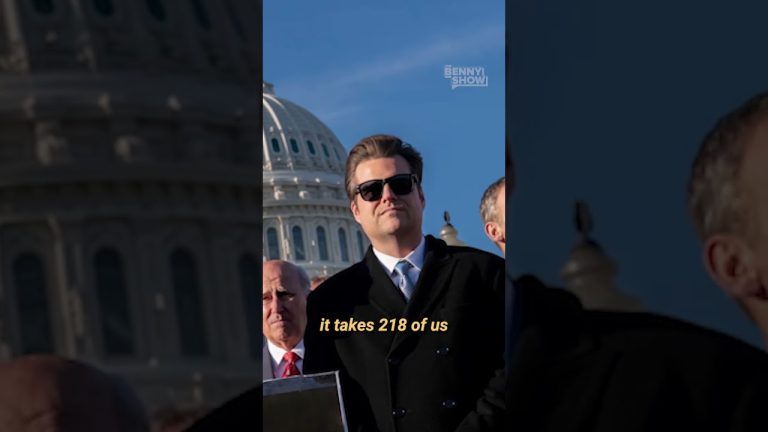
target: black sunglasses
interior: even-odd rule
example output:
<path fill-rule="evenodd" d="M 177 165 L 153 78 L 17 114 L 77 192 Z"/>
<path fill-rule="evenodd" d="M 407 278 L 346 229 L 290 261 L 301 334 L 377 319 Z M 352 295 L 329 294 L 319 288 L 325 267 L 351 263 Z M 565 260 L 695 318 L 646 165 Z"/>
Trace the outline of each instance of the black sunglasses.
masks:
<path fill-rule="evenodd" d="M 406 195 L 412 192 L 414 184 L 418 184 L 418 177 L 414 174 L 399 174 L 385 179 L 371 180 L 362 183 L 355 188 L 356 193 L 359 193 L 362 199 L 366 201 L 376 201 L 380 200 L 383 194 L 384 185 L 388 184 L 395 195 Z"/>

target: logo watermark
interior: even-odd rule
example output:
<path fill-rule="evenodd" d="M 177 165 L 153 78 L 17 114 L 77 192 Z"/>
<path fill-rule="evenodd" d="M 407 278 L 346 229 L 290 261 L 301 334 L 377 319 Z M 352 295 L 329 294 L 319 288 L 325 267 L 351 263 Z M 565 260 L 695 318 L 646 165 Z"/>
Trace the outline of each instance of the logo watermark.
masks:
<path fill-rule="evenodd" d="M 450 80 L 452 91 L 458 87 L 488 87 L 488 77 L 485 73 L 485 68 L 478 66 L 460 66 L 444 65 L 444 77 Z"/>

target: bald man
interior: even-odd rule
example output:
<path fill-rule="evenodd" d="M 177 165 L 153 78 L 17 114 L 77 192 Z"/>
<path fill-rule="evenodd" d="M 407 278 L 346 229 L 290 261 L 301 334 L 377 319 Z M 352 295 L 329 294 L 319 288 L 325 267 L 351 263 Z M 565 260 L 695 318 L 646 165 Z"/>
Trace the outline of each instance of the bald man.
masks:
<path fill-rule="evenodd" d="M 271 260 L 263 264 L 262 324 L 263 332 L 267 342 L 263 349 L 263 379 L 284 378 L 302 373 L 304 353 L 303 337 L 307 320 L 306 311 L 306 302 L 310 289 L 310 279 L 303 269 L 289 262 L 280 260 Z"/>
<path fill-rule="evenodd" d="M 687 430 L 694 431 L 767 431 L 768 423 L 765 408 L 768 404 L 768 355 L 754 347 L 727 335 L 683 321 L 651 313 L 630 313 L 584 310 L 576 297 L 562 289 L 550 288 L 531 275 L 524 275 L 514 280 L 514 304 L 509 308 L 508 357 L 506 392 L 506 430 L 549 432 L 646 432 Z M 511 190 L 515 180 L 508 160 L 508 174 Z"/>
<path fill-rule="evenodd" d="M 484 231 L 487 237 L 505 254 L 506 238 L 506 220 L 505 216 L 506 212 L 506 192 L 505 183 L 506 177 L 501 177 L 490 185 L 485 191 L 482 197 L 480 205 L 480 212 L 484 225 Z"/>
<path fill-rule="evenodd" d="M 303 371 L 304 345 L 303 340 L 306 323 L 306 302 L 310 289 L 310 280 L 306 272 L 298 266 L 289 262 L 280 260 L 272 260 L 263 263 L 262 298 L 262 326 L 266 343 L 263 349 L 262 368 L 262 379 L 267 380 L 300 375 Z M 262 398 L 262 387 L 259 386 L 248 390 L 223 404 L 195 423 L 187 432 L 214 432 L 236 430 L 261 430 L 262 422 L 260 409 Z"/>
<path fill-rule="evenodd" d="M 701 241 L 703 262 L 712 279 L 743 309 L 761 332 L 764 345 L 768 349 L 768 90 L 754 96 L 723 116 L 713 127 L 702 142 L 692 168 L 688 188 L 688 205 Z"/>
<path fill-rule="evenodd" d="M 34 355 L 0 363 L 0 431 L 49 432 L 102 432 L 106 431 L 123 432 L 149 432 L 149 421 L 143 407 L 135 394 L 124 382 L 83 363 L 48 355 Z"/>

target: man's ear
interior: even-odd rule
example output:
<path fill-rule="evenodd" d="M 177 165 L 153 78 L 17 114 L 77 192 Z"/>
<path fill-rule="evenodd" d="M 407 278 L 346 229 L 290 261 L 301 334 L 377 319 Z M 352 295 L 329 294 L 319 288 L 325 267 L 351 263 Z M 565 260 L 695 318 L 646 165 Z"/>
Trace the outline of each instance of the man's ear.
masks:
<path fill-rule="evenodd" d="M 703 253 L 704 264 L 713 280 L 730 296 L 741 301 L 756 297 L 766 298 L 766 285 L 760 279 L 758 270 L 755 264 L 754 254 L 749 245 L 740 237 L 730 234 L 716 234 L 707 239 L 704 244 Z"/>
<path fill-rule="evenodd" d="M 353 216 L 358 223 L 360 223 L 359 214 L 359 209 L 356 204 L 356 197 L 354 197 L 350 203 L 350 209 Z"/>
<path fill-rule="evenodd" d="M 486 234 L 492 242 L 497 243 L 504 243 L 505 241 L 502 233 L 503 233 L 498 223 L 491 221 L 485 223 L 484 230 Z"/>

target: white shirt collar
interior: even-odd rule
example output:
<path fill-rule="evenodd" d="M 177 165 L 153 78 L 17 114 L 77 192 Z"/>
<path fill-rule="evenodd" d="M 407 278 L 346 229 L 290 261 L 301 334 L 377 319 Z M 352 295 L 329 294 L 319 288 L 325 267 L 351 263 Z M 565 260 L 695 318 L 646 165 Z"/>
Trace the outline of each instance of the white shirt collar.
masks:
<path fill-rule="evenodd" d="M 280 347 L 274 344 L 269 340 L 267 340 L 267 346 L 270 354 L 273 360 L 275 365 L 279 365 L 287 351 Z M 303 360 L 305 352 L 303 337 L 299 342 L 291 351 L 296 353 Z"/>
<path fill-rule="evenodd" d="M 406 260 L 410 262 L 415 269 L 420 272 L 423 266 L 425 257 L 425 238 L 422 236 L 419 244 L 416 248 L 403 258 L 394 257 L 383 253 L 374 248 L 373 249 L 374 254 L 387 271 L 390 276 L 393 272 L 397 263 L 402 260 Z"/>

